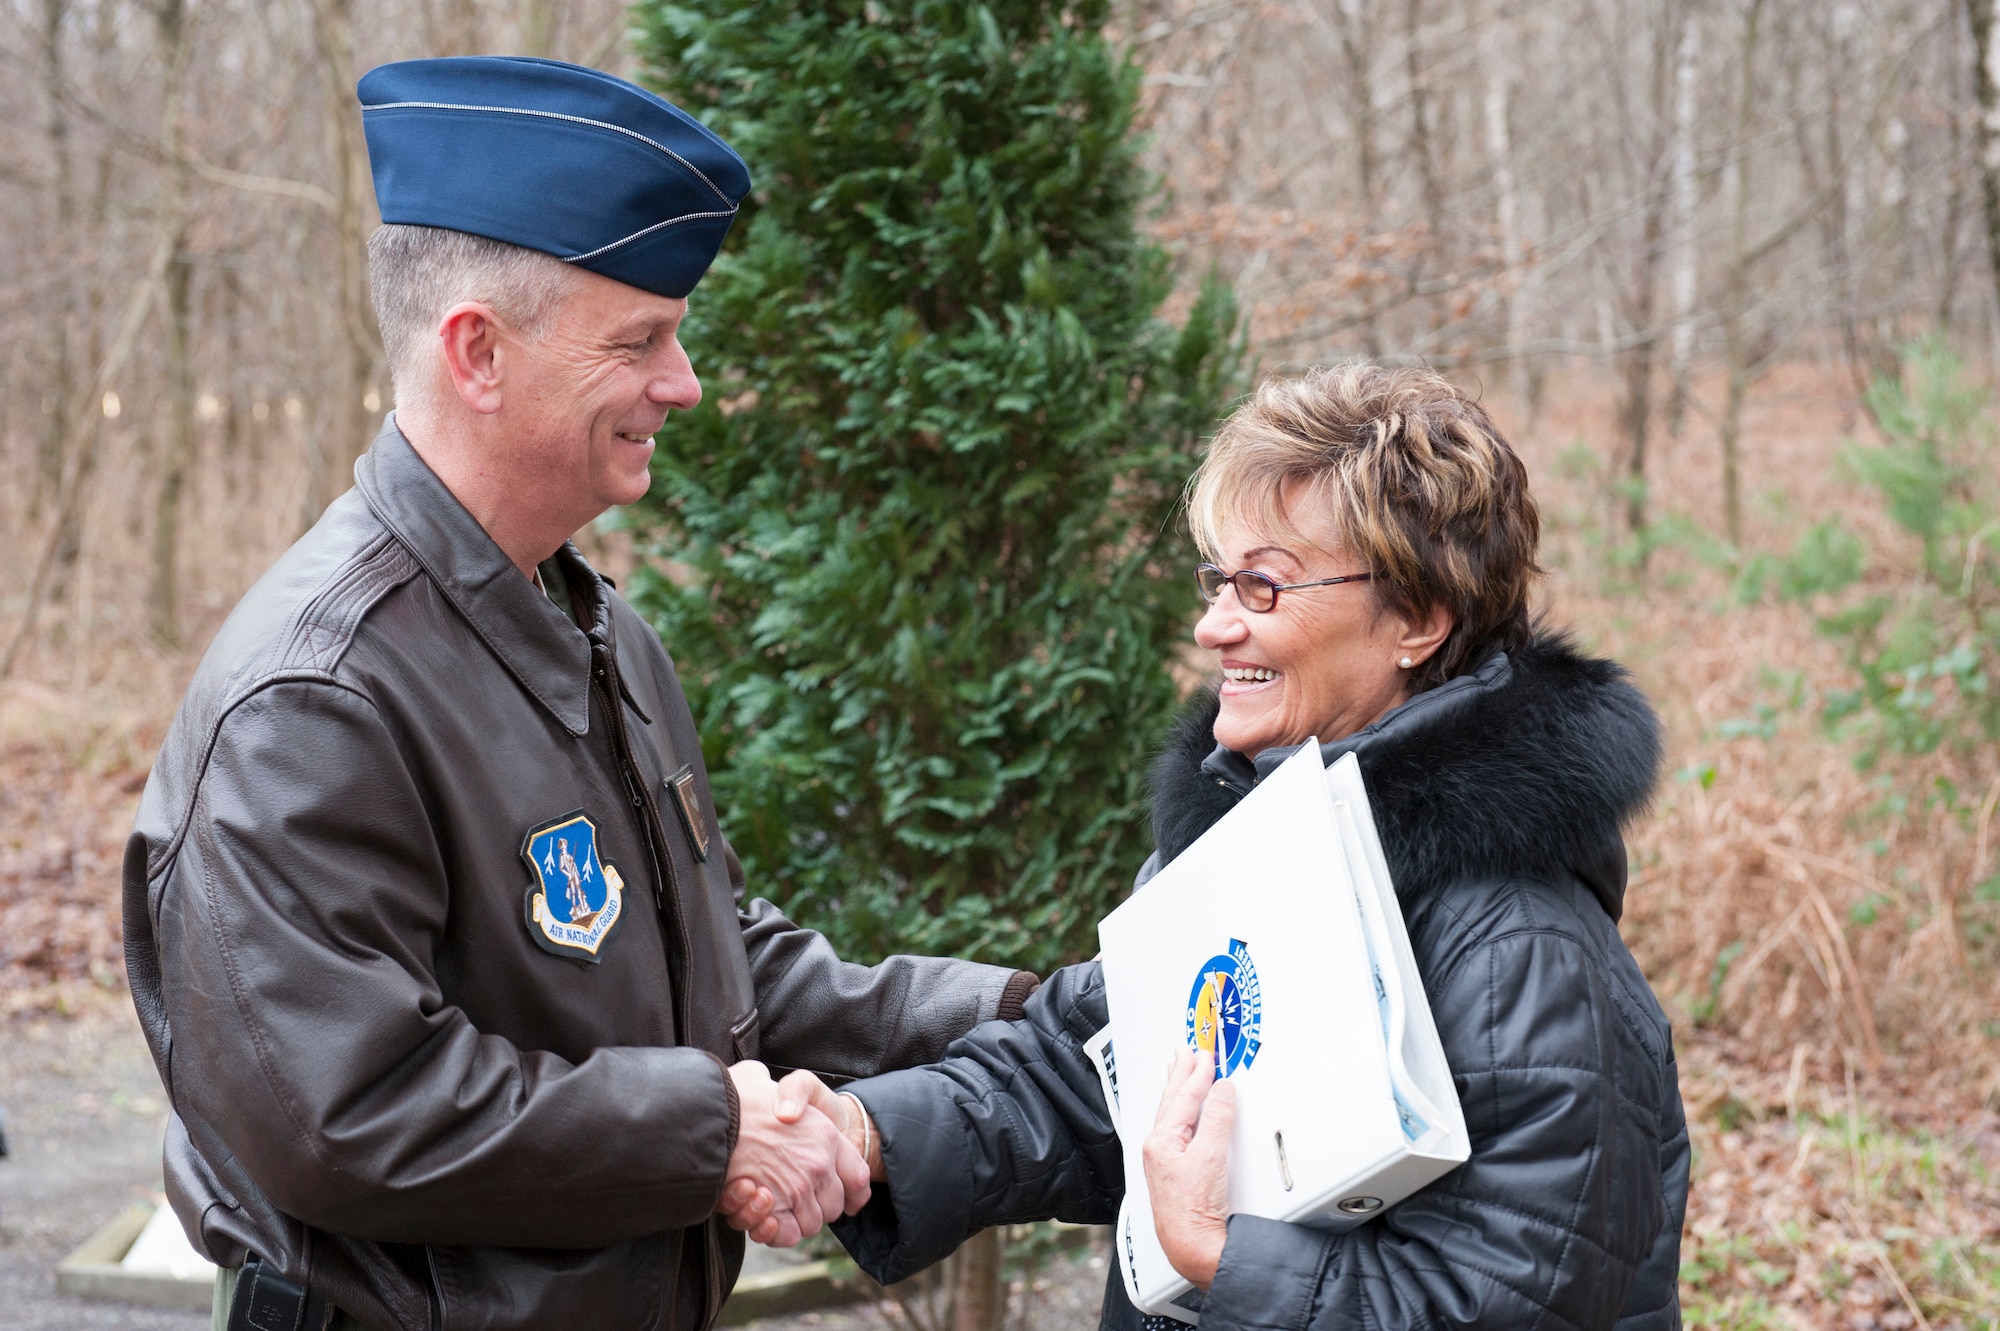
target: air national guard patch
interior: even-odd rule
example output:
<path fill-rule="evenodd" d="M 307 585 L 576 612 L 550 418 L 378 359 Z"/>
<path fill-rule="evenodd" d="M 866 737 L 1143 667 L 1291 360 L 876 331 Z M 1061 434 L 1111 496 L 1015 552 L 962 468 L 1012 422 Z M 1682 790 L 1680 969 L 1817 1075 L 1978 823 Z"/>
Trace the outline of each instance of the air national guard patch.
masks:
<path fill-rule="evenodd" d="M 623 881 L 615 867 L 598 859 L 593 822 L 580 810 L 529 831 L 521 849 L 535 880 L 527 895 L 525 909 L 528 930 L 537 943 L 550 953 L 595 963 L 600 948 L 622 915 Z"/>

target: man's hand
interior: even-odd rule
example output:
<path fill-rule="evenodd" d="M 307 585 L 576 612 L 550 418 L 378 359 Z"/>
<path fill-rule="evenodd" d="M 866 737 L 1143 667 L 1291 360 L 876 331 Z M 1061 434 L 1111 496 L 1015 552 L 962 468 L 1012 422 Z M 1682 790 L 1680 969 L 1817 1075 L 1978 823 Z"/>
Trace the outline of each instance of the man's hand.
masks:
<path fill-rule="evenodd" d="M 773 1083 L 763 1064 L 745 1061 L 729 1068 L 739 1097 L 740 1117 L 737 1141 L 726 1170 L 726 1181 L 717 1209 L 732 1226 L 747 1231 L 753 1240 L 773 1246 L 790 1246 L 819 1231 L 828 1220 L 859 1209 L 869 1197 L 868 1170 L 856 1150 L 826 1113 L 814 1107 L 816 1093 L 831 1095 L 810 1073 L 793 1073 L 782 1083 Z"/>
<path fill-rule="evenodd" d="M 1176 1055 L 1155 1124 L 1142 1147 L 1145 1176 L 1152 1203 L 1156 1235 L 1172 1267 L 1204 1291 L 1212 1286 L 1227 1237 L 1228 1191 L 1226 1167 L 1230 1133 L 1235 1113 L 1236 1086 L 1227 1080 L 1214 1084 L 1213 1062 L 1186 1050 Z"/>

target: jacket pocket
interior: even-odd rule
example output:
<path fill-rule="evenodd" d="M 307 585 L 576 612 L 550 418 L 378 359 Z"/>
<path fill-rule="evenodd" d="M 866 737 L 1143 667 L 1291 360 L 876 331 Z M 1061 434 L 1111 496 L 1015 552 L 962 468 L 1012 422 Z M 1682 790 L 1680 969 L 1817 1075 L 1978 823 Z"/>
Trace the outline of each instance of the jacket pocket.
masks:
<path fill-rule="evenodd" d="M 528 1331 L 540 1328 L 648 1328 L 658 1326 L 667 1292 L 667 1272 L 679 1259 L 680 1235 L 640 1237 L 595 1250 L 526 1249 L 470 1246 L 432 1246 L 428 1252 L 437 1303 L 443 1312 L 438 1325 L 448 1330 L 479 1328 L 485 1331 Z"/>
<path fill-rule="evenodd" d="M 732 1024 L 729 1029 L 730 1045 L 734 1062 L 759 1058 L 760 1050 L 760 1019 L 758 1009 L 753 1005 L 748 1012 Z"/>

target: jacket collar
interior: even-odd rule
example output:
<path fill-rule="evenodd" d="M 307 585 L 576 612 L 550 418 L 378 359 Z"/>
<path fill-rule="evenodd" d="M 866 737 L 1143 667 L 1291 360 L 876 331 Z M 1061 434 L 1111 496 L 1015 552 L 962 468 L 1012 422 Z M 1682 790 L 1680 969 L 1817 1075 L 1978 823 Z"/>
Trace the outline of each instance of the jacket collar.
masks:
<path fill-rule="evenodd" d="M 435 585 L 521 685 L 574 736 L 588 733 L 592 642 L 518 569 L 410 445 L 390 414 L 369 451 L 355 463 L 356 484 L 372 511 L 412 554 Z M 563 566 L 584 621 L 609 631 L 604 597 L 598 577 L 574 551 L 565 547 Z"/>

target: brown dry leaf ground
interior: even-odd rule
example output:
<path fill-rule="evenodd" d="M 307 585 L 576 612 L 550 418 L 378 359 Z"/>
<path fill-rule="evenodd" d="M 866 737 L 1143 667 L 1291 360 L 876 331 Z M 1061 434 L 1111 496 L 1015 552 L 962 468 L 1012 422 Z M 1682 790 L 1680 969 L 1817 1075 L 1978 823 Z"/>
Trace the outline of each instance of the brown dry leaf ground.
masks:
<path fill-rule="evenodd" d="M 1802 1069 L 1761 1067 L 1751 1051 L 1726 1040 L 1701 1037 L 1683 1050 L 1682 1085 L 1692 1120 L 1696 1165 L 1683 1248 L 1683 1297 L 1688 1326 L 1738 1328 L 1991 1327 L 2000 1312 L 2000 1116 L 1960 1105 L 1890 1074 L 1868 1089 L 1830 1084 Z"/>
<path fill-rule="evenodd" d="M 1699 1327 L 2000 1328 L 2000 902 L 1979 902 L 1971 887 L 1992 873 L 1997 826 L 1980 864 L 1975 808 L 2000 778 L 2000 754 L 1937 756 L 1865 773 L 1818 726 L 1812 699 L 1843 682 L 1840 661 L 1800 608 L 1736 604 L 1698 534 L 1720 526 L 1719 464 L 1700 409 L 1680 439 L 1656 439 L 1653 504 L 1690 533 L 1653 551 L 1643 578 L 1626 566 L 1601 463 L 1614 436 L 1609 395 L 1584 380 L 1554 380 L 1531 427 L 1504 400 L 1491 405 L 1530 463 L 1547 518 L 1551 617 L 1630 666 L 1662 712 L 1670 746 L 1659 802 L 1631 834 L 1634 873 L 1624 930 L 1675 1021 L 1697 1154 L 1683 1269 L 1688 1324 Z M 157 653 L 100 632 L 93 651 L 45 647 L 0 692 L 0 1012 L 44 1013 L 123 1000 L 117 881 L 121 848 L 146 770 L 194 657 Z M 1808 523 L 1838 508 L 1871 533 L 1892 572 L 1897 551 L 1880 514 L 1839 480 L 1831 460 L 1847 434 L 1866 429 L 1842 374 L 1804 363 L 1773 374 L 1751 403 L 1745 451 L 1752 545 L 1780 550 Z M 212 632 L 226 597 L 216 596 L 198 638 Z"/>
<path fill-rule="evenodd" d="M 121 853 L 147 772 L 170 711 L 121 705 L 124 688 L 115 683 L 77 692 L 37 682 L 11 681 L 0 687 L 0 1013 L 67 1009 L 89 992 L 123 989 L 123 966 L 117 899 Z"/>

